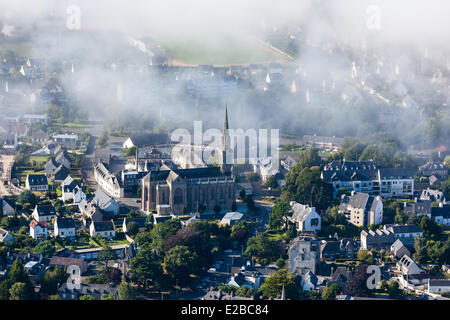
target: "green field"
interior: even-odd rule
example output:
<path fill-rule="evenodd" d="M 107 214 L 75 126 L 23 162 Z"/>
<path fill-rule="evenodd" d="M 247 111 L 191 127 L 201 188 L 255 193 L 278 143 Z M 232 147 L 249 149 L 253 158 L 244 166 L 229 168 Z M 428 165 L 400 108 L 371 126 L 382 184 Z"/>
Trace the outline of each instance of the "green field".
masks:
<path fill-rule="evenodd" d="M 273 62 L 277 61 L 281 63 L 289 62 L 288 58 L 273 50 L 267 47 L 255 38 L 243 35 L 235 36 L 224 35 L 213 39 L 205 39 L 200 36 L 188 38 L 177 38 L 176 40 L 164 39 L 160 39 L 162 47 L 164 47 L 172 60 L 172 64 L 189 65 L 207 64 L 218 65 L 234 65 L 256 63 Z"/>

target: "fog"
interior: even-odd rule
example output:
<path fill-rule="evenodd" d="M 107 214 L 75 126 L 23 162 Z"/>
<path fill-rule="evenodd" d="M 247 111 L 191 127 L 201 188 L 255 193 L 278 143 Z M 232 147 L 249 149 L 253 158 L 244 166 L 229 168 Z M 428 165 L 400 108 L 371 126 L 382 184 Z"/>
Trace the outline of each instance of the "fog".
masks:
<path fill-rule="evenodd" d="M 435 113 L 436 106 L 447 112 L 446 102 L 449 98 L 447 77 L 450 66 L 448 60 L 450 24 L 450 2 L 443 0 L 371 0 L 313 0 L 305 1 L 207 0 L 189 1 L 175 0 L 155 1 L 141 0 L 121 1 L 117 0 L 73 1 L 49 0 L 30 1 L 22 0 L 8 1 L 0 0 L 0 18 L 2 23 L 25 29 L 37 49 L 31 55 L 45 54 L 47 60 L 58 62 L 63 72 L 58 75 L 71 102 L 87 112 L 92 119 L 105 118 L 128 128 L 141 121 L 143 129 L 171 129 L 181 125 L 192 126 L 192 120 L 203 120 L 210 126 L 220 127 L 223 122 L 224 105 L 229 104 L 231 125 L 238 127 L 265 127 L 281 128 L 282 133 L 365 136 L 373 132 L 387 130 L 409 145 L 416 141 L 423 132 L 427 117 L 441 117 L 447 122 L 447 114 Z M 282 61 L 287 71 L 283 72 L 283 86 L 275 92 L 257 87 L 253 90 L 245 89 L 240 85 L 232 96 L 208 101 L 186 98 L 182 93 L 185 87 L 183 81 L 191 76 L 192 70 L 187 68 L 176 72 L 165 72 L 148 67 L 150 58 L 127 43 L 129 37 L 136 39 L 150 38 L 160 42 L 194 41 L 200 46 L 219 47 L 227 37 L 238 37 L 250 35 L 267 42 L 276 37 L 290 40 L 291 44 L 298 47 L 298 53 L 292 61 Z M 384 106 L 372 91 L 386 95 L 391 102 L 392 89 L 399 83 L 404 85 L 417 104 L 417 108 L 395 107 L 405 102 L 403 97 L 395 97 L 389 107 L 401 110 L 402 121 L 388 123 L 375 121 Z M 81 15 L 81 30 L 67 30 L 66 23 L 69 16 L 67 8 L 72 5 L 79 6 Z M 444 75 L 440 83 L 432 82 L 433 76 L 439 69 Z M 254 83 L 264 82 L 265 73 L 250 79 Z M 356 96 L 352 101 L 342 102 L 342 96 Z M 291 83 L 295 83 L 296 92 L 290 92 Z M 446 132 L 442 132 L 444 139 L 448 139 Z"/>

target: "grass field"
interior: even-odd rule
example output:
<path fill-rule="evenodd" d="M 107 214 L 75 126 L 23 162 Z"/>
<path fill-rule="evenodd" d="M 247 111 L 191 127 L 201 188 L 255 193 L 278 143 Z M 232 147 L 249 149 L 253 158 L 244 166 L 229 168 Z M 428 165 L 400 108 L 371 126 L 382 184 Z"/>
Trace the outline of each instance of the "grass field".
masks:
<path fill-rule="evenodd" d="M 235 36 L 224 35 L 213 39 L 203 39 L 202 37 L 184 38 L 174 40 L 166 39 L 159 39 L 169 55 L 172 59 L 172 64 L 187 65 L 210 64 L 215 65 L 234 65 L 255 63 L 272 62 L 277 61 L 281 63 L 289 62 L 288 58 L 277 52 L 267 47 L 255 38 L 243 35 Z"/>

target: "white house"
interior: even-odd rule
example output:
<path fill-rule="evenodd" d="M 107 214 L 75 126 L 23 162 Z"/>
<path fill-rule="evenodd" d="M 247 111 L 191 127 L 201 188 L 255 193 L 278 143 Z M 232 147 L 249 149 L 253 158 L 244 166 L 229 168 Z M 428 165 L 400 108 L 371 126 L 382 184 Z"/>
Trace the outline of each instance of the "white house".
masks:
<path fill-rule="evenodd" d="M 450 280 L 448 279 L 428 279 L 428 292 L 431 293 L 439 293 L 450 292 Z"/>
<path fill-rule="evenodd" d="M 57 218 L 55 219 L 54 230 L 54 235 L 60 237 L 60 238 L 75 239 L 76 235 L 76 227 L 75 222 L 73 219 L 67 218 L 65 219 L 61 218 Z"/>
<path fill-rule="evenodd" d="M 275 176 L 279 171 L 279 163 L 275 161 L 272 157 L 266 157 L 264 158 L 259 160 L 258 159 L 256 164 L 254 164 L 254 172 L 260 175 L 262 182 L 265 183 L 268 177 Z"/>
<path fill-rule="evenodd" d="M 90 234 L 92 238 L 96 238 L 99 234 L 103 238 L 107 239 L 111 239 L 115 237 L 115 230 L 114 223 L 111 221 L 107 221 L 97 222 L 95 221 L 91 223 L 90 228 Z"/>
<path fill-rule="evenodd" d="M 62 186 L 62 200 L 65 201 L 72 199 L 73 199 L 73 204 L 77 204 L 76 205 L 80 203 L 84 200 L 86 200 L 86 195 L 83 191 L 81 187 L 75 184 L 69 184 L 71 185 L 66 185 Z"/>
<path fill-rule="evenodd" d="M 52 222 L 52 220 L 56 218 L 56 213 L 55 208 L 51 205 L 37 205 L 34 210 L 32 214 L 32 216 L 36 221 L 41 222 Z"/>
<path fill-rule="evenodd" d="M 48 181 L 46 176 L 44 175 L 27 175 L 26 181 L 25 186 L 26 184 L 26 189 L 32 191 L 40 191 L 40 192 L 49 190 L 48 189 Z"/>
<path fill-rule="evenodd" d="M 310 207 L 307 205 L 303 205 L 293 201 L 290 202 L 291 210 L 293 211 L 292 216 L 287 219 L 296 224 L 297 231 L 302 232 L 317 232 L 321 230 L 321 217 L 316 211 L 314 207 Z"/>
<path fill-rule="evenodd" d="M 220 222 L 221 225 L 227 225 L 231 226 L 241 221 L 244 216 L 244 214 L 239 212 L 227 212 Z"/>
<path fill-rule="evenodd" d="M 397 263 L 397 269 L 403 273 L 405 275 L 422 275 L 427 273 L 417 265 L 412 258 L 411 258 L 406 255 L 404 255 Z"/>
<path fill-rule="evenodd" d="M 1 201 L 3 216 L 13 216 L 15 211 L 15 207 L 13 201 L 11 201 L 5 198 L 4 197 Z"/>
<path fill-rule="evenodd" d="M 316 289 L 318 284 L 318 279 L 315 275 L 315 274 L 310 271 L 305 275 L 303 276 L 301 282 L 301 286 L 303 291 L 311 291 Z"/>
<path fill-rule="evenodd" d="M 46 240 L 47 238 L 48 232 L 47 223 L 45 222 L 39 222 L 35 220 L 32 220 L 30 224 L 30 236 L 34 239 L 39 241 Z"/>

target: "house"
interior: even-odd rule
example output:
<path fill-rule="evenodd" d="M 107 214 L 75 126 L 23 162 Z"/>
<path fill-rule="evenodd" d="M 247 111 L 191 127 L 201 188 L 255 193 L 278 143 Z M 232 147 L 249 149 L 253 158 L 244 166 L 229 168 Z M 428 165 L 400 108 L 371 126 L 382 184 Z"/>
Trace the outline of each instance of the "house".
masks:
<path fill-rule="evenodd" d="M 353 239 L 349 238 L 344 238 L 340 240 L 340 249 L 344 257 L 348 258 L 350 259 L 355 257 L 359 249 L 359 245 L 358 242 Z"/>
<path fill-rule="evenodd" d="M 3 216 L 8 216 L 10 217 L 14 215 L 15 211 L 15 205 L 13 201 L 7 198 L 2 198 L 1 201 Z"/>
<path fill-rule="evenodd" d="M 320 248 L 320 259 L 325 260 L 334 260 L 342 255 L 341 247 L 341 243 L 338 241 L 332 241 L 322 240 Z"/>
<path fill-rule="evenodd" d="M 66 283 L 62 283 L 64 284 L 60 285 L 57 291 L 59 296 L 64 300 L 79 300 L 79 297 L 86 295 L 92 296 L 93 300 L 101 300 L 102 296 L 108 294 L 112 294 L 115 300 L 117 300 L 118 295 L 116 287 L 111 286 L 103 284 L 90 284 L 80 283 L 80 285 L 71 286 Z"/>
<path fill-rule="evenodd" d="M 418 216 L 425 215 L 430 216 L 431 214 L 432 202 L 431 200 L 419 200 L 415 198 L 413 203 L 405 202 L 404 203 L 404 212 L 409 216 Z"/>
<path fill-rule="evenodd" d="M 65 166 L 61 164 L 54 172 L 53 177 L 53 181 L 56 182 L 61 182 L 65 180 L 70 174 L 70 170 Z"/>
<path fill-rule="evenodd" d="M 14 236 L 8 231 L 2 228 L 0 228 L 0 243 L 7 244 L 12 244 L 14 241 Z"/>
<path fill-rule="evenodd" d="M 48 189 L 48 181 L 46 176 L 41 174 L 33 175 L 28 174 L 26 178 L 26 189 L 32 191 L 40 191 L 40 192 L 49 190 Z"/>
<path fill-rule="evenodd" d="M 304 135 L 303 140 L 303 145 L 308 147 L 312 147 L 320 150 L 337 152 L 337 151 L 341 149 L 342 144 L 344 140 L 343 138 L 336 138 L 335 136 L 331 137 L 324 136 L 310 135 Z"/>
<path fill-rule="evenodd" d="M 449 168 L 444 164 L 446 163 L 438 162 L 430 162 L 426 164 L 419 167 L 419 174 L 422 176 L 429 177 L 433 175 L 442 180 L 446 180 L 448 176 L 448 172 Z"/>
<path fill-rule="evenodd" d="M 59 165 L 57 166 L 62 165 L 64 166 L 68 169 L 70 169 L 70 162 L 66 157 L 64 152 L 59 152 L 55 157 L 55 162 Z"/>
<path fill-rule="evenodd" d="M 397 239 L 391 246 L 390 251 L 393 256 L 400 259 L 402 257 L 406 255 L 406 256 L 411 257 L 411 251 L 405 246 L 401 240 L 402 239 Z"/>
<path fill-rule="evenodd" d="M 52 140 L 57 143 L 65 147 L 66 148 L 74 148 L 78 146 L 79 144 L 78 136 L 75 134 L 70 134 L 64 133 L 66 134 L 55 134 L 52 136 Z"/>
<path fill-rule="evenodd" d="M 288 218 L 291 222 L 295 224 L 298 232 L 312 232 L 316 233 L 321 230 L 321 217 L 316 211 L 314 207 L 310 207 L 307 205 L 303 205 L 298 203 L 294 201 L 291 201 L 290 204 L 292 212 L 292 216 Z"/>
<path fill-rule="evenodd" d="M 369 226 L 373 224 L 378 225 L 382 223 L 383 217 L 383 205 L 382 200 L 380 196 L 371 196 L 366 193 L 356 193 L 352 191 L 352 196 L 342 195 L 341 203 L 339 207 L 339 212 L 344 214 L 349 221 L 351 223 L 357 226 Z"/>
<path fill-rule="evenodd" d="M 374 196 L 378 195 L 384 197 L 406 197 L 414 195 L 414 170 L 403 168 L 379 168 L 375 162 L 371 161 L 348 161 L 334 160 L 325 166 L 321 174 L 321 178 L 328 183 L 332 184 L 334 189 L 334 196 L 341 189 L 369 194 Z"/>
<path fill-rule="evenodd" d="M 133 136 L 129 137 L 123 144 L 123 149 L 128 149 L 134 147 L 138 148 L 158 145 L 162 145 L 170 143 L 170 138 L 168 134 L 158 134 L 150 133 L 152 134 L 148 134 Z"/>
<path fill-rule="evenodd" d="M 221 225 L 227 225 L 232 226 L 236 224 L 243 219 L 244 215 L 243 213 L 237 212 L 227 212 L 220 222 Z"/>
<path fill-rule="evenodd" d="M 104 214 L 99 208 L 96 202 L 88 202 L 84 200 L 78 205 L 81 213 L 84 217 L 92 220 L 93 221 L 97 221 L 99 222 L 104 220 Z"/>
<path fill-rule="evenodd" d="M 100 163 L 98 162 L 104 163 L 107 165 L 111 164 L 110 163 L 111 157 L 111 149 L 109 148 L 100 148 L 95 150 L 94 160 L 95 162 L 93 163 Z"/>
<path fill-rule="evenodd" d="M 113 197 L 120 198 L 124 198 L 124 189 L 122 184 L 119 180 L 116 175 L 112 174 L 107 167 L 103 163 L 99 162 L 94 167 L 94 176 L 96 181 L 105 192 L 109 195 Z"/>
<path fill-rule="evenodd" d="M 397 269 L 403 273 L 405 275 L 423 275 L 427 273 L 417 265 L 409 256 L 405 255 L 397 262 L 396 267 L 398 268 Z"/>
<path fill-rule="evenodd" d="M 44 168 L 45 172 L 46 175 L 48 176 L 54 174 L 54 172 L 58 169 L 59 165 L 56 161 L 55 158 L 51 158 L 46 164 Z"/>
<path fill-rule="evenodd" d="M 57 218 L 55 219 L 54 228 L 54 233 L 55 237 L 57 237 L 74 240 L 76 236 L 76 227 L 75 222 L 73 219 L 69 218 Z"/>
<path fill-rule="evenodd" d="M 35 221 L 37 220 L 32 220 L 30 224 L 30 236 L 34 239 L 38 241 L 40 241 L 47 240 L 48 232 L 48 230 L 47 223 L 43 221 L 41 222 Z"/>
<path fill-rule="evenodd" d="M 419 227 L 415 225 L 401 224 L 396 224 L 390 225 L 388 224 L 383 227 L 384 230 L 392 232 L 397 239 L 401 239 L 404 244 L 414 244 L 414 240 L 417 236 L 422 237 L 423 237 L 423 233 L 419 228 Z"/>
<path fill-rule="evenodd" d="M 108 239 L 111 239 L 115 237 L 115 227 L 113 222 L 112 220 L 110 221 L 93 221 L 90 226 L 90 234 L 92 238 L 96 238 L 99 234 L 102 238 Z"/>
<path fill-rule="evenodd" d="M 32 214 L 32 216 L 36 221 L 41 222 L 52 222 L 56 217 L 56 213 L 55 209 L 53 205 L 36 205 L 36 206 Z"/>
<path fill-rule="evenodd" d="M 279 164 L 275 162 L 273 158 L 271 157 L 265 157 L 265 158 L 257 160 L 256 164 L 253 165 L 254 169 L 254 172 L 258 174 L 261 178 L 262 182 L 265 183 L 268 178 L 274 176 L 275 176 L 276 179 L 278 175 L 279 177 Z"/>
<path fill-rule="evenodd" d="M 281 158 L 280 163 L 283 168 L 287 171 L 289 172 L 291 168 L 295 166 L 295 165 L 298 161 L 300 157 L 300 154 L 296 154 L 288 154 Z"/>
<path fill-rule="evenodd" d="M 109 196 L 101 190 L 97 189 L 92 200 L 93 201 L 97 203 L 99 208 L 107 213 L 112 215 L 116 215 L 119 214 L 120 209 L 120 205 L 115 201 L 115 199 Z"/>
<path fill-rule="evenodd" d="M 63 184 L 61 185 L 62 193 L 62 199 L 64 202 L 68 200 L 73 199 L 73 204 L 77 205 L 81 203 L 84 200 L 86 200 L 86 195 L 83 191 L 82 187 L 81 187 L 79 182 L 74 180 L 74 181 L 69 184 Z"/>
<path fill-rule="evenodd" d="M 307 274 L 302 277 L 301 282 L 301 287 L 303 291 L 311 291 L 316 289 L 318 285 L 318 279 L 316 275 L 310 271 Z"/>
<path fill-rule="evenodd" d="M 428 200 L 432 202 L 436 202 L 436 201 L 445 203 L 446 202 L 445 195 L 442 191 L 438 190 L 435 190 L 428 188 L 424 190 L 423 190 L 420 197 L 420 200 Z"/>
<path fill-rule="evenodd" d="M 331 275 L 330 284 L 338 284 L 340 288 L 344 288 L 346 287 L 348 282 L 352 279 L 353 275 L 351 271 L 348 268 L 344 267 L 337 267 L 335 271 L 331 270 Z"/>
<path fill-rule="evenodd" d="M 67 257 L 53 256 L 50 261 L 49 265 L 52 266 L 62 266 L 60 267 L 78 266 L 80 269 L 80 275 L 82 275 L 87 272 L 88 268 L 88 263 L 85 261 L 81 259 Z"/>
<path fill-rule="evenodd" d="M 137 224 L 139 232 L 141 232 L 145 231 L 145 228 L 146 218 L 124 218 L 123 222 L 122 227 L 123 232 L 128 232 L 127 230 L 127 226 L 131 223 L 133 222 Z"/>
<path fill-rule="evenodd" d="M 242 287 L 246 287 L 252 289 L 256 291 L 260 288 L 261 280 L 259 272 L 254 270 L 249 270 L 247 271 L 241 271 L 233 275 L 230 279 L 226 284 L 226 285 L 232 286 L 238 288 Z"/>
<path fill-rule="evenodd" d="M 312 239 L 307 239 L 297 238 L 290 242 L 288 251 L 289 259 L 289 272 L 294 272 L 298 275 L 306 275 L 310 271 L 315 274 L 317 270 L 318 265 L 320 256 L 320 250 L 319 245 L 317 241 Z"/>
<path fill-rule="evenodd" d="M 450 292 L 450 280 L 448 279 L 428 279 L 428 283 L 427 290 L 429 293 L 441 293 Z"/>
<path fill-rule="evenodd" d="M 360 235 L 361 243 L 361 247 L 366 250 L 370 250 L 373 248 L 377 250 L 383 249 L 388 250 L 392 244 L 397 240 L 395 236 L 391 231 L 377 229 L 376 231 L 371 230 L 367 231 L 363 230 Z"/>
<path fill-rule="evenodd" d="M 431 217 L 436 223 L 441 224 L 446 226 L 450 226 L 450 204 L 445 204 L 445 205 L 441 202 L 438 207 L 432 207 L 431 210 Z"/>

